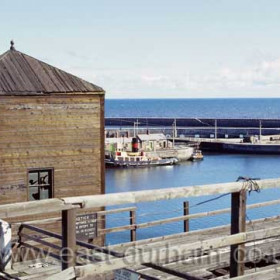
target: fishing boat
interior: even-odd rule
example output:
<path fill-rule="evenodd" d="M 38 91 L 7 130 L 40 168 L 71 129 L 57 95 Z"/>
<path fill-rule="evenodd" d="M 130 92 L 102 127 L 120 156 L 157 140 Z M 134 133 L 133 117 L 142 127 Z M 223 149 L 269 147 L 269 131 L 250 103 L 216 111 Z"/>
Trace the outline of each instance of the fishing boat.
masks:
<path fill-rule="evenodd" d="M 173 165 L 177 163 L 179 159 L 173 158 L 168 158 L 164 159 L 160 157 L 156 156 L 152 157 L 147 156 L 144 152 L 135 152 L 119 151 L 115 151 L 117 152 L 106 153 L 105 156 L 105 162 L 106 166 L 111 167 L 147 167 L 160 166 Z"/>
<path fill-rule="evenodd" d="M 191 157 L 191 160 L 194 161 L 203 160 L 204 157 L 203 156 L 202 151 L 197 149 L 198 150 L 195 150 Z"/>

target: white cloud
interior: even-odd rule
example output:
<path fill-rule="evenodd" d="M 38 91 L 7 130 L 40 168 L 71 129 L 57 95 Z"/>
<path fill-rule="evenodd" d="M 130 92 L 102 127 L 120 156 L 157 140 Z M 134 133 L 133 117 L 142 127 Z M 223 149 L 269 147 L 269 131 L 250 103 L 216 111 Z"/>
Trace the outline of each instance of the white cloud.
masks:
<path fill-rule="evenodd" d="M 225 97 L 255 97 L 280 96 L 280 62 L 280 58 L 275 59 L 259 61 L 253 64 L 237 68 L 225 67 L 206 73 L 192 73 L 191 70 L 169 69 L 94 69 L 94 67 L 72 67 L 69 71 L 103 87 L 108 93 L 107 97 L 124 98 L 128 97 L 133 98 L 146 97 L 144 98 L 171 97 L 216 97 L 220 96 Z"/>

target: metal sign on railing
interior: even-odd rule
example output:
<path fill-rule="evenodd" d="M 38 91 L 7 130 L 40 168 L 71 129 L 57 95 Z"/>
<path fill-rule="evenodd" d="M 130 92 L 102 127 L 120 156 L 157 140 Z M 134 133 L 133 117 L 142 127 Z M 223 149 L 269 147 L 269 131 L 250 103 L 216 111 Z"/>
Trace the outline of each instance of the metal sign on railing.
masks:
<path fill-rule="evenodd" d="M 79 240 L 86 240 L 95 238 L 97 235 L 97 215 L 96 213 L 92 213 L 90 214 L 78 215 L 76 218 L 76 238 Z"/>

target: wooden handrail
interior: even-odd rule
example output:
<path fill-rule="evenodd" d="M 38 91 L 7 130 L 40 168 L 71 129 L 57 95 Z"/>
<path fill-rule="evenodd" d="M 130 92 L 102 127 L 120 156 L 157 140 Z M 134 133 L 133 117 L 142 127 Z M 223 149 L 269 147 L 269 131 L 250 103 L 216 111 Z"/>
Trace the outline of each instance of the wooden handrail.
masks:
<path fill-rule="evenodd" d="M 132 203 L 149 202 L 163 200 L 168 200 L 180 198 L 195 197 L 211 195 L 215 195 L 239 192 L 247 185 L 242 182 L 233 182 L 229 183 L 225 183 L 197 186 L 179 187 L 163 189 L 158 189 L 139 191 L 132 192 L 114 193 L 110 194 L 89 196 L 72 197 L 62 198 L 66 204 L 76 204 L 83 205 L 83 209 L 98 207 L 102 207 Z M 276 179 L 272 179 L 260 180 L 256 181 L 258 185 L 259 190 L 263 189 L 274 188 L 280 188 L 280 178 Z"/>
<path fill-rule="evenodd" d="M 57 198 L 45 200 L 28 202 L 24 202 L 0 205 L 0 219 L 4 219 L 29 215 L 42 214 L 77 208 L 89 209 L 99 207 L 103 207 L 131 203 L 148 202 L 162 200 L 169 200 L 179 198 L 195 197 L 209 195 L 232 193 L 241 191 L 244 187 L 244 182 L 233 182 L 231 183 L 214 184 L 208 185 L 198 186 L 180 187 L 164 189 L 146 190 L 142 191 L 118 193 L 100 195 L 73 197 L 68 197 L 61 199 L 57 199 Z M 269 179 L 257 181 L 259 189 L 280 188 L 280 178 L 276 179 Z"/>
<path fill-rule="evenodd" d="M 58 221 L 56 222 L 61 222 L 61 217 L 56 217 L 52 218 L 36 220 L 33 220 L 21 222 L 11 222 L 12 225 L 19 225 L 17 226 L 26 225 L 36 225 L 52 223 Z M 120 208 L 101 211 L 96 212 L 98 218 L 101 218 L 102 216 L 120 213 L 124 212 L 135 211 L 136 211 L 137 207 L 128 207 L 124 208 Z M 79 216 L 78 214 L 77 216 Z"/>
<path fill-rule="evenodd" d="M 102 211 L 98 211 L 97 214 L 98 216 L 102 216 L 107 215 L 120 213 L 134 211 L 138 208 L 134 207 L 127 207 L 125 208 L 121 208 L 113 209 Z"/>

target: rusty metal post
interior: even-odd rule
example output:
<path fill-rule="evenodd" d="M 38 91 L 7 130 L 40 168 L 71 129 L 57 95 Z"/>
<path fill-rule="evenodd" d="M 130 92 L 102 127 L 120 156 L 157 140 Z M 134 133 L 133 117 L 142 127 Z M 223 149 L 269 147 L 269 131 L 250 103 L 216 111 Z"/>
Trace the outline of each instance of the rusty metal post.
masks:
<path fill-rule="evenodd" d="M 184 201 L 183 204 L 183 214 L 184 216 L 189 215 L 189 203 L 188 201 Z M 184 232 L 189 232 L 189 219 L 185 220 L 184 221 Z"/>
<path fill-rule="evenodd" d="M 131 225 L 136 225 L 136 215 L 135 210 L 131 210 L 133 211 L 130 211 L 130 225 L 133 226 Z M 135 227 L 131 229 L 130 232 L 130 240 L 131 242 L 136 241 L 136 229 Z"/>
<path fill-rule="evenodd" d="M 236 193 L 232 193 L 231 206 L 231 234 L 235 234 L 247 231 L 246 230 L 246 200 L 247 194 L 245 189 L 241 191 Z M 238 245 L 231 245 L 230 258 L 230 278 L 244 275 L 245 266 L 244 262 L 245 258 L 245 244 L 240 244 Z"/>
<path fill-rule="evenodd" d="M 63 210 L 62 213 L 62 249 L 61 253 L 62 269 L 63 270 L 76 265 L 76 209 L 71 209 L 69 210 Z"/>

